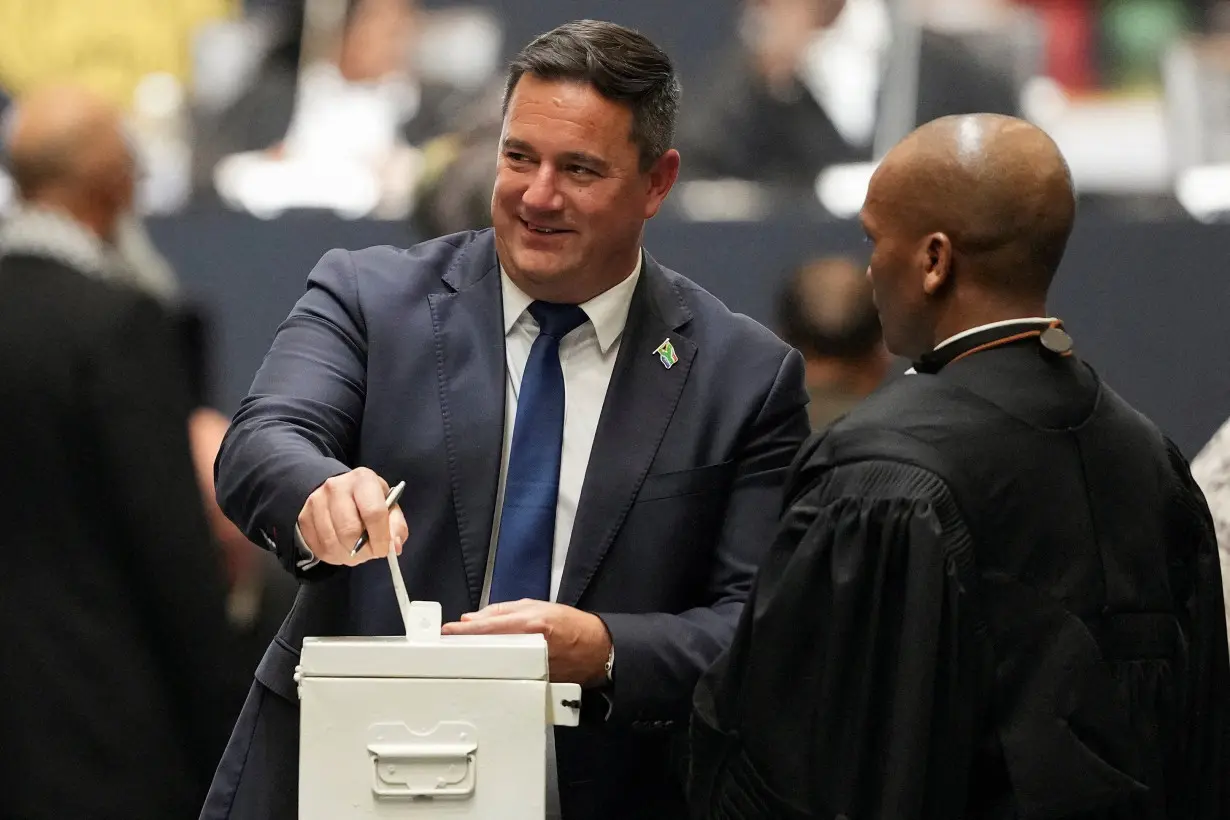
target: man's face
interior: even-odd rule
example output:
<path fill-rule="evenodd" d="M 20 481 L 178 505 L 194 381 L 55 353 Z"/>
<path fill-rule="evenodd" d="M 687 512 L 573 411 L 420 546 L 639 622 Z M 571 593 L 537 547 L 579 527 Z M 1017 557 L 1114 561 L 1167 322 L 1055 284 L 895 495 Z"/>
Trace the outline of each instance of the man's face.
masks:
<path fill-rule="evenodd" d="M 874 300 L 881 319 L 885 344 L 892 353 L 914 359 L 931 349 L 933 341 L 927 325 L 928 304 L 923 287 L 924 273 L 918 239 L 902 225 L 886 196 L 888 185 L 878 170 L 872 180 L 860 218 L 865 233 L 873 248 L 867 274 L 872 286 Z"/>
<path fill-rule="evenodd" d="M 581 303 L 612 287 L 632 272 L 637 260 L 644 221 L 657 213 L 678 173 L 678 153 L 669 150 L 647 173 L 640 170 L 638 149 L 631 139 L 633 116 L 629 107 L 604 98 L 589 84 L 564 81 L 549 81 L 525 74 L 513 89 L 504 123 L 492 202 L 492 216 L 500 262 L 511 279 L 532 298 L 556 302 Z"/>

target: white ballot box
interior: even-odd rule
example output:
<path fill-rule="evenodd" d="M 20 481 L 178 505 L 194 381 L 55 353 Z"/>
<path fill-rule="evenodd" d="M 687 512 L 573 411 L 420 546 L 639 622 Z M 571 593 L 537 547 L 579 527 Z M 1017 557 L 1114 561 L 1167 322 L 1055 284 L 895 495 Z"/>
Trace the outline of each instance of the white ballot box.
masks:
<path fill-rule="evenodd" d="M 440 605 L 417 601 L 409 606 L 406 637 L 305 638 L 296 678 L 301 702 L 299 801 L 300 820 L 341 820 L 345 818 L 466 818 L 470 820 L 542 820 L 545 814 L 546 734 L 548 725 L 577 725 L 580 712 L 580 686 L 548 683 L 547 647 L 542 635 L 440 636 Z"/>

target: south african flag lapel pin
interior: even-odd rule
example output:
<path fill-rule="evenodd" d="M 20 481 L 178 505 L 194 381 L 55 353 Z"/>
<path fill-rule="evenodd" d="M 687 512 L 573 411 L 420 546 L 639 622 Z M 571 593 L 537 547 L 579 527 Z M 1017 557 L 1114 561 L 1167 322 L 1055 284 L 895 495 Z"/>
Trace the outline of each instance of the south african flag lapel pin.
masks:
<path fill-rule="evenodd" d="M 669 338 L 667 338 L 658 346 L 654 352 L 659 358 L 663 366 L 668 369 L 678 362 L 678 356 Z"/>

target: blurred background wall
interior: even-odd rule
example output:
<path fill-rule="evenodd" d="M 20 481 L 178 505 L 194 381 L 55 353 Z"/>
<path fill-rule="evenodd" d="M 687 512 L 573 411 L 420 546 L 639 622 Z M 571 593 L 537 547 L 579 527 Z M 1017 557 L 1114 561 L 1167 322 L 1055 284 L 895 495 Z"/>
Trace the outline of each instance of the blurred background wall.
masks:
<path fill-rule="evenodd" d="M 865 252 L 853 222 L 868 175 L 887 146 L 919 122 L 950 112 L 997 110 L 1028 117 L 1051 133 L 1069 156 L 1083 208 L 1054 302 L 1086 354 L 1123 393 L 1161 423 L 1192 454 L 1230 411 L 1230 263 L 1230 18 L 1225 1 L 1181 0 L 848 0 L 833 24 L 817 23 L 834 0 L 534 0 L 116 0 L 104 4 L 53 0 L 0 1 L 0 102 L 45 82 L 68 80 L 94 88 L 126 108 L 143 172 L 138 207 L 152 243 L 207 321 L 205 365 L 211 401 L 225 413 L 233 410 L 313 263 L 330 247 L 412 243 L 438 233 L 484 226 L 498 131 L 503 66 L 530 37 L 569 19 L 595 15 L 636 27 L 663 45 L 677 61 L 685 90 L 679 137 L 686 172 L 667 209 L 651 226 L 646 247 L 662 261 L 709 287 L 733 306 L 773 326 L 773 306 L 788 273 L 815 256 L 838 254 L 862 266 Z M 0 216 L 14 204 L 0 172 Z"/>

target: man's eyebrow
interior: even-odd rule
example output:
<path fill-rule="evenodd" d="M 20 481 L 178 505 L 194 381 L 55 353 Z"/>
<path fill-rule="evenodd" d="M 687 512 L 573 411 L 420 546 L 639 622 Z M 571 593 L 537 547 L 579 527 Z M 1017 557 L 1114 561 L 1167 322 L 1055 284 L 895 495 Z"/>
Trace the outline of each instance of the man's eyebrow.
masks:
<path fill-rule="evenodd" d="M 599 172 L 609 171 L 610 163 L 599 156 L 582 151 L 568 151 L 555 158 L 563 164 L 571 164 L 575 163 L 588 166 Z M 506 137 L 503 142 L 503 149 L 534 155 L 540 154 L 529 142 L 513 137 Z"/>
<path fill-rule="evenodd" d="M 584 152 L 566 152 L 559 157 L 561 161 L 569 163 L 577 163 L 589 166 L 598 171 L 606 171 L 609 167 L 609 163 L 605 160 L 595 155 Z"/>
<path fill-rule="evenodd" d="M 516 138 L 508 137 L 503 140 L 503 148 L 516 150 L 522 152 L 535 153 L 533 146 L 526 142 Z"/>

